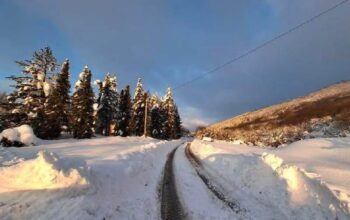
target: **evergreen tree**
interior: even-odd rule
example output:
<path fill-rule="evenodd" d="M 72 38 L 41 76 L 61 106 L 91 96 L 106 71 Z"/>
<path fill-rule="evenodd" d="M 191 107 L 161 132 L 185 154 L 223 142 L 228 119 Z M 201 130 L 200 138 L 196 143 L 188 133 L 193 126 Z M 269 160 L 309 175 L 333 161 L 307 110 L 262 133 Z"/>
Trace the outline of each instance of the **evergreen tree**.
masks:
<path fill-rule="evenodd" d="M 165 107 L 164 102 L 162 102 L 159 111 L 159 116 L 161 124 L 161 132 L 160 139 L 165 139 L 165 140 L 170 138 L 168 132 L 168 118 L 167 109 Z"/>
<path fill-rule="evenodd" d="M 144 103 L 144 112 L 145 110 L 144 120 L 147 120 L 147 123 L 145 124 L 144 122 L 144 126 L 146 125 L 146 129 L 145 127 L 144 130 L 143 134 L 147 136 L 151 136 L 151 132 L 150 127 L 151 116 L 150 112 L 152 108 L 151 97 L 152 97 L 149 91 L 145 92 L 144 93 L 144 99 L 143 97 Z"/>
<path fill-rule="evenodd" d="M 69 131 L 69 122 L 70 102 L 69 89 L 70 91 L 69 72 L 69 61 L 66 59 L 62 66 L 61 72 L 57 75 L 56 82 L 53 86 L 51 93 L 49 94 L 45 110 L 46 119 L 45 130 L 46 134 L 44 135 L 48 138 L 57 138 L 61 134 L 62 130 Z"/>
<path fill-rule="evenodd" d="M 78 80 L 75 86 L 75 91 L 72 98 L 72 124 L 73 134 L 74 138 L 90 138 L 93 134 L 93 120 L 94 120 L 93 116 L 94 112 L 93 108 L 94 100 L 94 96 L 93 91 L 91 85 L 91 72 L 86 65 L 84 69 L 80 75 Z"/>
<path fill-rule="evenodd" d="M 58 116 L 60 120 L 60 124 L 61 128 L 65 131 L 70 131 L 70 125 L 69 121 L 71 108 L 70 91 L 71 86 L 69 78 L 70 78 L 69 69 L 69 61 L 70 60 L 66 59 L 62 66 L 62 67 L 61 71 L 56 80 L 56 83 L 53 95 L 54 97 L 56 94 L 58 100 L 57 104 L 57 108 Z"/>
<path fill-rule="evenodd" d="M 30 60 L 16 61 L 16 62 L 22 69 L 23 76 L 11 76 L 7 78 L 15 81 L 15 91 L 9 95 L 8 100 L 10 105 L 13 105 L 12 113 L 16 115 L 14 120 L 19 120 L 18 124 L 28 124 L 32 126 L 35 134 L 41 138 L 47 138 L 44 123 L 46 123 L 45 108 L 45 104 L 51 88 L 51 80 L 57 68 L 56 59 L 53 54 L 52 50 L 48 47 L 35 52 Z"/>
<path fill-rule="evenodd" d="M 120 96 L 117 89 L 117 78 L 115 74 L 111 76 L 110 75 L 111 93 L 111 99 L 112 113 L 112 117 L 111 130 L 113 133 L 113 135 L 117 135 L 118 127 L 118 120 L 120 113 L 119 105 L 120 101 Z"/>
<path fill-rule="evenodd" d="M 138 136 L 142 136 L 144 132 L 144 127 L 145 107 L 145 94 L 142 86 L 141 79 L 138 79 L 138 82 L 136 87 L 135 92 L 132 109 L 133 110 L 132 123 L 133 131 L 134 135 Z"/>
<path fill-rule="evenodd" d="M 102 124 L 97 115 L 98 109 L 99 104 L 100 106 L 102 96 L 103 94 L 103 84 L 100 80 L 96 80 L 95 83 L 98 87 L 99 92 L 98 95 L 96 102 L 94 105 L 94 123 L 95 133 L 98 134 L 103 134 L 103 129 Z"/>
<path fill-rule="evenodd" d="M 128 85 L 121 91 L 120 95 L 120 99 L 119 108 L 120 113 L 118 116 L 118 129 L 117 134 L 124 137 L 130 135 L 130 127 L 132 110 L 132 106 L 130 94 L 130 86 Z"/>
<path fill-rule="evenodd" d="M 6 123 L 6 115 L 8 110 L 7 109 L 8 104 L 7 101 L 7 96 L 5 92 L 1 92 L 0 95 L 0 134 L 1 132 L 1 131 L 5 129 Z"/>
<path fill-rule="evenodd" d="M 164 117 L 163 119 L 161 114 L 162 108 L 162 103 L 158 96 L 154 95 L 151 97 L 150 104 L 151 108 L 150 109 L 150 118 L 149 122 L 150 128 L 150 133 L 151 137 L 159 139 L 163 139 L 163 131 Z"/>
<path fill-rule="evenodd" d="M 99 130 L 103 135 L 108 136 L 110 135 L 111 127 L 112 125 L 116 125 L 116 120 L 118 112 L 118 95 L 117 90 L 116 77 L 115 76 L 111 76 L 107 74 L 101 86 L 100 84 L 100 94 L 98 100 L 97 115 L 96 113 L 97 119 L 97 124 L 99 127 L 98 131 Z"/>
<path fill-rule="evenodd" d="M 176 117 L 175 106 L 173 98 L 171 89 L 169 88 L 168 87 L 164 101 L 164 108 L 166 112 L 166 124 L 165 122 L 166 137 L 172 139 L 176 138 Z"/>
<path fill-rule="evenodd" d="M 177 106 L 175 104 L 175 138 L 177 139 L 182 137 L 182 123 L 181 118 L 179 114 Z"/>
<path fill-rule="evenodd" d="M 17 61 L 16 62 L 19 66 L 23 67 L 23 68 L 22 72 L 26 74 L 31 74 L 35 78 L 39 80 L 44 82 L 53 77 L 58 66 L 57 61 L 55 57 L 51 48 L 49 47 L 45 47 L 45 48 L 38 50 L 40 51 L 35 51 L 33 55 L 31 60 Z"/>
<path fill-rule="evenodd" d="M 0 132 L 7 128 L 16 127 L 22 124 L 23 124 L 23 122 L 27 121 L 27 114 L 18 112 L 14 112 L 17 110 L 15 110 L 19 104 L 17 103 L 9 103 L 7 94 L 3 92 L 0 96 Z"/>
<path fill-rule="evenodd" d="M 4 127 L 5 123 L 5 118 L 3 117 L 7 111 L 6 111 L 5 107 L 7 104 L 7 98 L 6 98 L 7 96 L 5 92 L 0 92 L 0 133 L 3 129 L 2 128 Z"/>

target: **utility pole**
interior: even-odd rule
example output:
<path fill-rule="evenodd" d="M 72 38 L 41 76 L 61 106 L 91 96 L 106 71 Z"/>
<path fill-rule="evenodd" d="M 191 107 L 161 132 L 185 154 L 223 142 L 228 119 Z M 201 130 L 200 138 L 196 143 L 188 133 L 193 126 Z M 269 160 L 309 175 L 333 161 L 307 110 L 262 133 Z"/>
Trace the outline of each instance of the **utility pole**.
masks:
<path fill-rule="evenodd" d="M 145 111 L 144 126 L 144 135 L 147 139 L 147 126 L 148 120 L 147 122 L 148 118 L 148 97 L 146 92 L 145 94 L 145 101 L 146 99 L 145 104 Z"/>

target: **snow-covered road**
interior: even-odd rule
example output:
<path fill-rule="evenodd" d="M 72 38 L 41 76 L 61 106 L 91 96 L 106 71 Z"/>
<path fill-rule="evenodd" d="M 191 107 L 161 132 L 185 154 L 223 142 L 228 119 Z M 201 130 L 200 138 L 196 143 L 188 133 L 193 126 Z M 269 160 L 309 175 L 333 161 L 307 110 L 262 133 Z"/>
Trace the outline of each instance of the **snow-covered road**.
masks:
<path fill-rule="evenodd" d="M 350 138 L 305 140 L 279 149 L 260 148 L 217 142 L 206 142 L 195 140 L 186 148 L 185 140 L 169 141 L 161 141 L 149 138 L 133 137 L 126 138 L 116 137 L 101 137 L 88 140 L 77 140 L 41 141 L 39 146 L 22 148 L 0 148 L 0 219 L 162 219 L 161 212 L 164 205 L 164 192 L 168 189 L 168 195 L 177 197 L 175 204 L 169 203 L 167 209 L 181 209 L 180 215 L 169 215 L 178 219 L 183 216 L 187 219 L 339 219 L 349 219 L 350 189 L 347 178 L 350 173 Z M 164 191 L 164 181 L 171 181 L 173 185 Z M 166 177 L 168 173 L 171 166 L 171 178 Z"/>
<path fill-rule="evenodd" d="M 128 138 L 112 137 L 106 138 L 97 138 L 89 140 L 74 140 L 46 141 L 35 147 L 17 148 L 1 148 L 0 153 L 0 219 L 116 219 L 147 219 L 151 220 L 160 218 L 159 208 L 158 187 L 162 177 L 161 175 L 167 154 L 176 146 L 183 142 L 182 140 L 174 141 L 160 141 L 149 138 L 148 139 L 133 137 Z M 80 176 L 87 180 L 88 184 L 70 184 Z M 37 152 L 43 150 L 57 154 L 53 158 L 48 153 L 41 157 L 36 157 Z M 41 187 L 27 180 L 36 179 L 36 183 L 44 181 Z M 21 187 L 13 188 L 13 183 L 21 183 Z"/>

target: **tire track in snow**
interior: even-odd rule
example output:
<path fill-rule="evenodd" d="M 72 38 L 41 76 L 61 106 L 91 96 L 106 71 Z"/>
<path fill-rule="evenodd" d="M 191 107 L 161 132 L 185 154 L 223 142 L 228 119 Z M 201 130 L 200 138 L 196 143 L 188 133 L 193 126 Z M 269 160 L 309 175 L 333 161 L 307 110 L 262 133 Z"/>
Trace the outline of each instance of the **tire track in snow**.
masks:
<path fill-rule="evenodd" d="M 179 200 L 178 194 L 177 193 L 175 179 L 173 165 L 174 156 L 176 151 L 181 144 L 169 153 L 166 163 L 165 163 L 163 180 L 161 186 L 161 219 L 164 220 L 178 220 L 185 219 L 183 210 Z"/>
<path fill-rule="evenodd" d="M 196 171 L 197 175 L 199 176 L 210 191 L 222 202 L 236 213 L 238 214 L 239 213 L 243 214 L 247 212 L 247 210 L 243 208 L 241 208 L 239 202 L 228 198 L 225 195 L 220 189 L 221 187 L 217 184 L 209 179 L 211 178 L 207 177 L 209 176 L 204 170 L 202 166 L 202 164 L 199 158 L 198 159 L 190 149 L 190 144 L 188 144 L 185 148 L 185 152 L 186 156 Z"/>

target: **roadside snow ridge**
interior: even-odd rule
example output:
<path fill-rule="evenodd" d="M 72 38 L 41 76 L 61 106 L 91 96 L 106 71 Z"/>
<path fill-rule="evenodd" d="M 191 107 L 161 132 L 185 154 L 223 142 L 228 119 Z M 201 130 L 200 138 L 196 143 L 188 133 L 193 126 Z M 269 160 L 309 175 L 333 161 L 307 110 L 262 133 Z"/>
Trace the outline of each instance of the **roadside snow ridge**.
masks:
<path fill-rule="evenodd" d="M 322 208 L 325 217 L 329 211 L 336 217 L 345 217 L 340 215 L 346 214 L 346 220 L 350 216 L 347 209 L 347 205 L 341 202 L 335 197 L 331 191 L 324 182 L 314 179 L 308 177 L 305 172 L 296 166 L 290 165 L 284 163 L 283 159 L 273 154 L 271 154 L 264 152 L 261 157 L 265 164 L 266 164 L 282 179 L 286 182 L 291 198 L 291 206 L 301 206 L 306 205 L 310 206 L 312 204 Z"/>
<path fill-rule="evenodd" d="M 64 188 L 74 186 L 83 186 L 88 184 L 87 178 L 83 177 L 88 175 L 88 169 L 84 161 L 63 159 L 59 158 L 57 154 L 46 151 L 39 151 L 36 158 L 30 160 L 26 160 L 14 165 L 6 167 L 0 167 L 0 192 L 7 192 L 23 190 Z"/>

